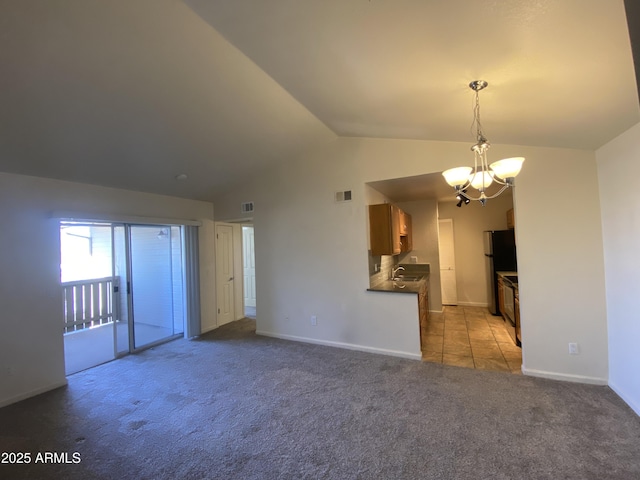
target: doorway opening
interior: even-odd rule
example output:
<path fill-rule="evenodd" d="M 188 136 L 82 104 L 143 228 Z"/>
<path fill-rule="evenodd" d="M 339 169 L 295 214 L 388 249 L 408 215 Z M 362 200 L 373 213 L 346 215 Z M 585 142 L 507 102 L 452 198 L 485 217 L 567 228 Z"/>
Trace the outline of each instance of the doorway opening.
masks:
<path fill-rule="evenodd" d="M 104 363 L 120 356 L 147 348 L 183 335 L 185 323 L 184 243 L 182 226 L 170 225 L 142 225 L 60 221 L 61 283 L 63 293 L 65 365 L 67 375 Z"/>
<path fill-rule="evenodd" d="M 243 235 L 242 239 L 243 249 L 243 276 L 244 280 L 243 284 L 244 296 L 244 317 L 256 319 L 256 281 L 255 258 L 255 252 L 254 229 L 252 225 L 242 225 L 242 231 Z"/>
<path fill-rule="evenodd" d="M 217 328 L 230 322 L 244 318 L 256 319 L 257 302 L 254 229 L 253 225 L 244 220 L 235 222 L 217 222 L 215 226 L 216 238 L 216 288 L 217 310 Z"/>

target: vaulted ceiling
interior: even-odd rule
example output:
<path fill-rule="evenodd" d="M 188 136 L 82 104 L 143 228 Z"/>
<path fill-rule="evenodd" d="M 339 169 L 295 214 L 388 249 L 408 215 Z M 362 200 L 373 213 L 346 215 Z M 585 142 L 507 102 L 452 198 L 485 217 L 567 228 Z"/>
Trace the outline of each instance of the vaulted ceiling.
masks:
<path fill-rule="evenodd" d="M 183 0 L 17 0 L 0 2 L 0 171 L 37 175 L 208 200 L 250 174 L 342 135 L 473 142 L 470 130 L 472 93 L 467 86 L 471 80 L 482 78 L 490 84 L 481 94 L 484 129 L 492 143 L 595 149 L 640 121 L 640 107 L 623 0 L 505 0 L 497 3 L 462 0 Z M 181 183 L 174 178 L 183 172 L 190 177 Z"/>

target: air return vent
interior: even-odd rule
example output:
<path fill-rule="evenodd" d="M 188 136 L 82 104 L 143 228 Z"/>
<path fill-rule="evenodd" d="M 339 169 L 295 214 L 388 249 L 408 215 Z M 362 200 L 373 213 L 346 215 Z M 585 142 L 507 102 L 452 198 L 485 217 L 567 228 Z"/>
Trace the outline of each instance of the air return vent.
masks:
<path fill-rule="evenodd" d="M 241 204 L 241 213 L 252 213 L 254 210 L 254 203 L 252 202 L 245 202 Z"/>
<path fill-rule="evenodd" d="M 348 190 L 344 191 L 340 191 L 335 193 L 335 201 L 338 202 L 344 202 L 351 201 L 352 199 L 352 192 L 351 190 Z"/>

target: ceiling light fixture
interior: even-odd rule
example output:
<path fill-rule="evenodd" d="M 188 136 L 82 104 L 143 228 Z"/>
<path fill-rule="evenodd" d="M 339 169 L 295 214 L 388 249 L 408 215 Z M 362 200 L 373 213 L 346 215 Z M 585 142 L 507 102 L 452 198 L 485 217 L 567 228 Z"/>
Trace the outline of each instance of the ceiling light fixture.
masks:
<path fill-rule="evenodd" d="M 458 200 L 457 207 L 461 207 L 463 203 L 464 204 L 466 205 L 470 203 L 470 202 L 469 198 L 468 198 L 461 193 L 466 193 L 463 191 L 459 191 L 456 196 L 456 200 Z"/>
<path fill-rule="evenodd" d="M 473 124 L 476 128 L 476 137 L 477 143 L 470 148 L 474 153 L 474 167 L 459 167 L 446 170 L 442 174 L 449 185 L 455 188 L 456 194 L 470 200 L 478 200 L 484 207 L 487 199 L 495 198 L 508 188 L 513 187 L 515 178 L 521 170 L 524 157 L 516 157 L 500 160 L 488 165 L 487 154 L 490 145 L 483 132 L 480 116 L 479 91 L 487 87 L 488 83 L 483 80 L 475 80 L 468 85 L 475 93 L 475 100 Z M 490 196 L 486 196 L 486 190 L 494 181 L 503 186 L 498 192 Z M 481 192 L 478 197 L 473 197 L 465 191 L 470 186 Z"/>

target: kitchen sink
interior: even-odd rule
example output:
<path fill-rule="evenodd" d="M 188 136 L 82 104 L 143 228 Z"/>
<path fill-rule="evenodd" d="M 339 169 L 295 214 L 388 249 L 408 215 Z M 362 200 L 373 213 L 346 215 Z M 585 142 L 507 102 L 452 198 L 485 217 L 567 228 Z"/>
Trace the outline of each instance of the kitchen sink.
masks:
<path fill-rule="evenodd" d="M 392 278 L 393 281 L 408 282 L 413 282 L 418 281 L 423 279 L 424 277 L 420 275 L 416 276 L 417 275 L 400 275 L 402 276 L 397 276 Z"/>

